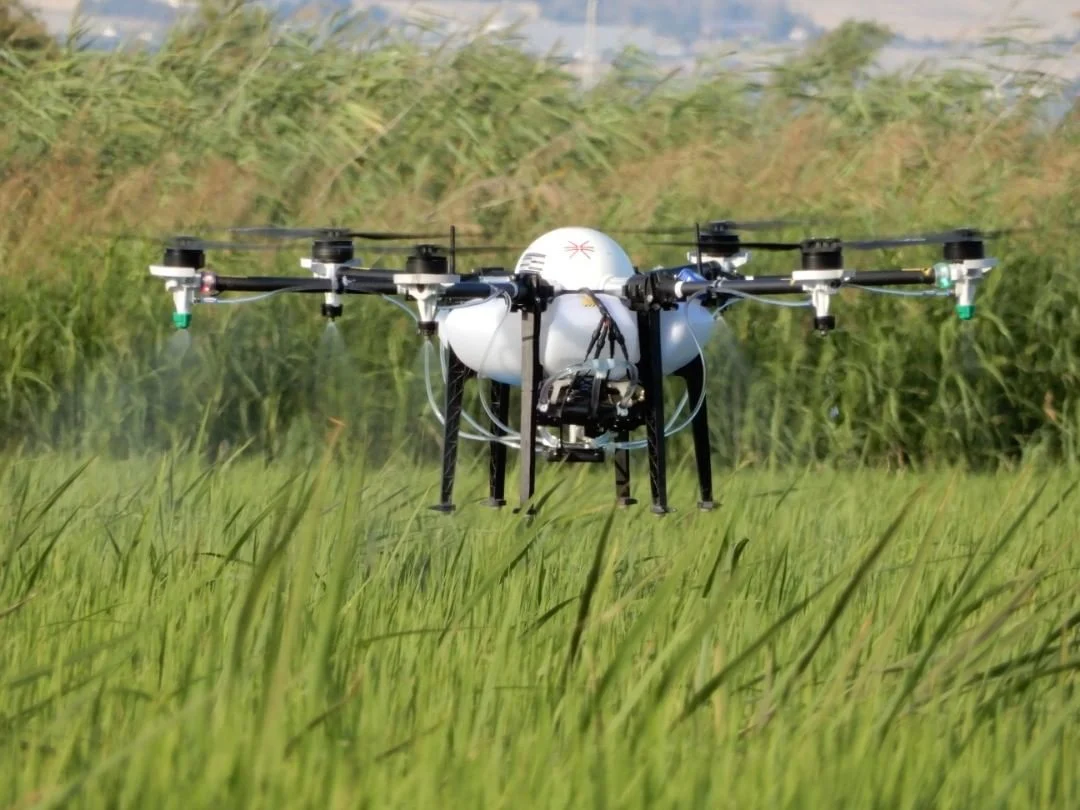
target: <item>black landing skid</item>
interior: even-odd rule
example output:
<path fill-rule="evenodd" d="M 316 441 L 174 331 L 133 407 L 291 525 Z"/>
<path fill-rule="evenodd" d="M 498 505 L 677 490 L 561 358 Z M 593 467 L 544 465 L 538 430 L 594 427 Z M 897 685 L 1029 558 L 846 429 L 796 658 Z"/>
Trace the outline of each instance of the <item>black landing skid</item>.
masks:
<path fill-rule="evenodd" d="M 603 463 L 609 457 L 603 448 L 590 447 L 581 439 L 593 439 L 610 431 L 619 443 L 627 442 L 633 430 L 645 427 L 653 514 L 665 514 L 673 511 L 668 505 L 665 419 L 659 309 L 638 312 L 638 326 L 641 337 L 641 361 L 637 365 L 637 383 L 602 381 L 589 376 L 574 377 L 569 384 L 553 386 L 548 402 L 540 403 L 542 372 L 539 353 L 541 308 L 522 306 L 522 378 L 519 426 L 520 438 L 519 505 L 515 512 L 536 513 L 531 502 L 535 489 L 538 426 L 557 428 L 568 443 L 545 452 L 546 460 L 567 463 Z M 440 502 L 430 508 L 445 513 L 454 512 L 453 495 L 465 383 L 477 376 L 448 348 L 448 370 L 444 404 L 444 427 Z M 698 509 L 709 512 L 714 508 L 707 398 L 692 419 L 692 432 L 699 491 Z M 485 504 L 498 509 L 506 505 L 505 488 L 508 445 L 493 440 L 489 444 L 489 496 Z M 489 391 L 492 415 L 488 426 L 493 436 L 507 435 L 500 425 L 509 426 L 510 385 L 489 380 Z M 632 506 L 629 449 L 618 449 L 613 452 L 617 504 Z M 703 397 L 704 369 L 700 355 L 673 373 L 683 380 L 692 408 Z"/>

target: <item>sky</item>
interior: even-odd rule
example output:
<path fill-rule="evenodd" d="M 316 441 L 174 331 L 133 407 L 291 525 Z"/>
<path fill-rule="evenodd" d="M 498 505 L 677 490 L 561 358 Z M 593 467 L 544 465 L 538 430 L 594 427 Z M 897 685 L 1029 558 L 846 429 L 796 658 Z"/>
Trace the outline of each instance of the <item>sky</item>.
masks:
<path fill-rule="evenodd" d="M 1080 0 L 788 0 L 788 5 L 795 11 L 805 14 L 822 26 L 833 27 L 847 18 L 856 17 L 876 19 L 911 38 L 919 39 L 924 37 L 952 39 L 980 37 L 993 27 L 1006 25 L 1012 20 L 1026 19 L 1036 22 L 1048 32 L 1062 36 L 1075 36 L 1080 29 Z"/>

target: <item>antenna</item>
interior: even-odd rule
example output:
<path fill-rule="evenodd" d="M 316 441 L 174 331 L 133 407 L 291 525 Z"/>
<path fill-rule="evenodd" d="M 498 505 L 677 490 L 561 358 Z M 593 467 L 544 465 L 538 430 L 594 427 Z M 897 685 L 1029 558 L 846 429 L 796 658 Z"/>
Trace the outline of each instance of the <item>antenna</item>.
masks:
<path fill-rule="evenodd" d="M 701 0 L 699 15 L 700 30 L 704 39 L 711 40 L 713 33 L 713 27 L 714 13 L 713 0 Z"/>
<path fill-rule="evenodd" d="M 456 274 L 456 227 L 451 224 L 450 235 L 450 274 Z"/>
<path fill-rule="evenodd" d="M 588 0 L 586 11 L 585 36 L 585 66 L 584 77 L 586 87 L 590 87 L 593 83 L 595 76 L 595 44 L 597 21 L 597 10 L 598 0 Z"/>
<path fill-rule="evenodd" d="M 701 230 L 700 223 L 695 223 L 695 230 L 697 247 L 696 248 L 696 256 L 697 272 L 699 276 L 704 277 L 703 274 L 702 248 L 701 243 Z"/>

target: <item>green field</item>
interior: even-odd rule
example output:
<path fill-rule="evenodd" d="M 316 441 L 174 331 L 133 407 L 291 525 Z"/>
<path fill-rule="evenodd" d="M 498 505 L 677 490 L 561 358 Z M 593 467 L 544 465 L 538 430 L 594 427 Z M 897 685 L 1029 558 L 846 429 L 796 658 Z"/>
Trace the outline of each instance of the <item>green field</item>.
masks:
<path fill-rule="evenodd" d="M 670 77 L 629 53 L 599 88 L 583 94 L 561 66 L 494 40 L 443 49 L 389 40 L 352 19 L 319 41 L 302 30 L 280 34 L 253 10 L 205 13 L 154 53 L 53 47 L 0 28 L 0 808 L 281 807 L 1062 808 L 1080 804 L 1076 682 L 1080 664 L 1076 468 L 1080 458 L 1080 247 L 1080 116 L 1048 120 L 1041 105 L 1056 89 L 1040 75 L 1011 78 L 1040 92 L 999 98 L 994 70 L 881 74 L 870 69 L 883 38 L 873 26 L 846 25 L 806 54 L 753 74 L 705 65 L 696 77 Z M 196 310 L 191 339 L 171 333 L 169 296 L 146 274 L 164 233 L 260 223 L 484 230 L 483 241 L 523 245 L 547 228 L 570 223 L 610 228 L 777 216 L 817 216 L 826 235 L 895 234 L 967 224 L 1034 228 L 992 243 L 1003 263 L 980 293 L 976 321 L 959 323 L 949 301 L 842 295 L 837 334 L 817 339 L 806 311 L 738 304 L 708 351 L 718 511 L 700 515 L 685 435 L 672 442 L 671 516 L 654 518 L 646 505 L 613 513 L 612 469 L 540 467 L 538 518 L 485 511 L 484 448 L 464 445 L 454 516 L 435 515 L 440 430 L 426 403 L 420 347 L 411 319 L 383 300 L 348 301 L 337 335 L 327 331 L 310 296 Z M 285 253 L 210 256 L 227 273 L 295 273 L 304 243 Z M 859 268 L 930 264 L 935 250 L 852 255 Z M 642 268 L 685 257 L 635 239 L 625 243 Z M 789 271 L 791 256 L 754 256 L 754 272 Z M 648 479 L 638 458 L 634 494 L 645 501 Z M 986 47 L 987 65 L 1013 42 Z"/>
<path fill-rule="evenodd" d="M 1075 492 L 1064 476 L 1035 474 L 986 476 L 745 472 L 723 477 L 723 509 L 708 515 L 693 510 L 688 476 L 676 477 L 681 512 L 661 519 L 640 510 L 612 512 L 610 480 L 580 471 L 561 478 L 545 467 L 540 490 L 551 498 L 533 524 L 474 506 L 450 519 L 428 512 L 430 469 L 413 473 L 329 462 L 291 468 L 240 461 L 210 467 L 173 457 L 125 464 L 57 458 L 8 463 L 2 485 L 5 526 L 0 573 L 0 752 L 0 807 L 692 807 L 1069 808 L 1080 799 L 1077 743 L 1078 600 Z M 465 500 L 481 495 L 479 478 L 469 475 L 461 488 Z"/>

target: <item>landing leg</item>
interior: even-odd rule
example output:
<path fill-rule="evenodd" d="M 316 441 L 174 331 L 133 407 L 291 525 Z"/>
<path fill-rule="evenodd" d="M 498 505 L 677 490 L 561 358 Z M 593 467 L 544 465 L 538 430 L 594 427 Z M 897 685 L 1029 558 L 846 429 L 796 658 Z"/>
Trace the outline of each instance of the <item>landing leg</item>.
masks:
<path fill-rule="evenodd" d="M 522 380 L 520 434 L 520 461 L 519 506 L 516 512 L 526 511 L 530 516 L 535 511 L 532 505 L 526 506 L 533 496 L 535 488 L 536 456 L 535 450 L 536 432 L 536 410 L 538 405 L 540 380 L 540 314 L 529 307 L 523 307 L 521 311 L 522 323 Z"/>
<path fill-rule="evenodd" d="M 638 323 L 642 356 L 640 374 L 644 386 L 647 405 L 645 424 L 647 435 L 648 456 L 653 505 L 651 510 L 658 515 L 670 512 L 667 501 L 666 476 L 666 443 L 664 433 L 664 413 L 660 318 L 660 311 L 650 310 L 638 313 Z"/>
<path fill-rule="evenodd" d="M 448 349 L 448 365 L 444 404 L 444 429 L 442 471 L 440 502 L 431 509 L 446 513 L 454 510 L 452 498 L 458 452 L 459 434 L 465 383 L 470 375 L 470 370 L 462 363 L 453 350 Z"/>
<path fill-rule="evenodd" d="M 626 449 L 615 450 L 614 457 L 615 479 L 617 504 L 622 507 L 637 504 L 636 500 L 631 497 L 630 476 L 630 452 Z M 616 435 L 616 441 L 620 443 L 628 442 L 629 436 L 628 432 L 621 432 Z"/>
<path fill-rule="evenodd" d="M 712 490 L 711 447 L 708 423 L 707 407 L 708 403 L 707 398 L 703 398 L 704 382 L 704 367 L 699 354 L 688 364 L 675 373 L 686 382 L 689 407 L 693 409 L 702 397 L 701 406 L 692 420 L 692 431 L 696 465 L 701 499 L 698 504 L 699 510 L 710 511 L 715 507 Z"/>
<path fill-rule="evenodd" d="M 504 493 L 508 446 L 501 442 L 490 442 L 489 481 L 489 497 L 487 505 L 498 508 L 506 504 Z M 502 425 L 507 425 L 509 417 L 510 393 L 510 385 L 491 380 L 490 387 L 491 411 Z M 505 435 L 505 431 L 491 419 L 491 432 L 495 435 Z"/>

